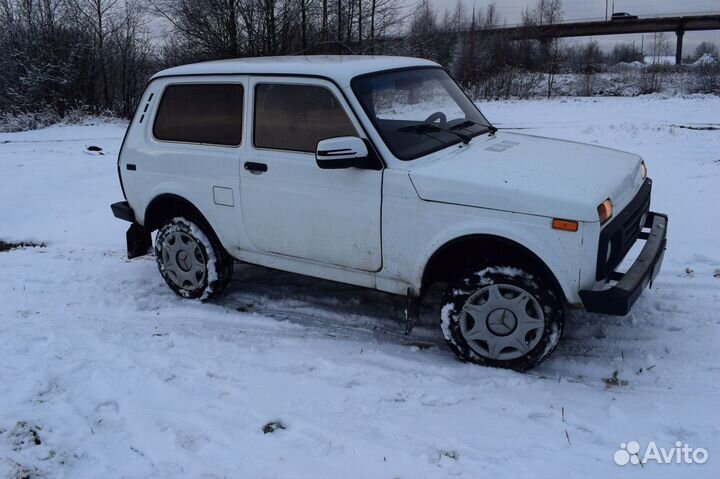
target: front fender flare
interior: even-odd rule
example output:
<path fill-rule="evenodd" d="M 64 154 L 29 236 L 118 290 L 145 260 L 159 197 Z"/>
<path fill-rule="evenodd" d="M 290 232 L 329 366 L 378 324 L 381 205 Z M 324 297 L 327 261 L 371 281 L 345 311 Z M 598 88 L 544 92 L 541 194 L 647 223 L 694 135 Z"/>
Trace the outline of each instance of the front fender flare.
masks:
<path fill-rule="evenodd" d="M 520 248 L 535 258 L 538 262 L 555 281 L 564 294 L 569 303 L 579 303 L 578 289 L 580 262 L 579 258 L 582 233 L 572 238 L 577 240 L 577 251 L 573 254 L 562 254 L 563 249 L 571 248 L 573 242 L 569 236 L 559 236 L 563 240 L 558 244 L 557 235 L 552 233 L 545 237 L 537 234 L 537 226 L 532 227 L 517 225 L 514 221 L 511 228 L 507 228 L 507 224 L 494 227 L 487 224 L 477 224 L 471 223 L 456 225 L 437 234 L 427 245 L 415 265 L 411 284 L 416 285 L 417 291 L 421 291 L 427 267 L 438 253 L 455 242 L 472 238 L 496 239 L 507 243 L 511 246 Z M 549 227 L 550 219 L 544 218 L 548 222 L 543 228 L 551 232 L 555 232 Z M 537 223 L 537 217 L 530 223 Z M 556 232 L 569 235 L 567 232 Z"/>

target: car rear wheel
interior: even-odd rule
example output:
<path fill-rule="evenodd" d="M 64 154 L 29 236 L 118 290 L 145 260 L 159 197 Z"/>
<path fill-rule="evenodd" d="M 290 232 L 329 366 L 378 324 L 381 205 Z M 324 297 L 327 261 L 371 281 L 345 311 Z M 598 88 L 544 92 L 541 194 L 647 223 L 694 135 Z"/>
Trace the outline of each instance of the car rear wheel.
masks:
<path fill-rule="evenodd" d="M 214 237 L 210 234 L 205 232 L 202 226 L 190 219 L 183 217 L 177 217 L 170 220 L 159 229 L 155 243 L 155 255 L 159 270 L 163 278 L 171 289 L 180 296 L 186 298 L 205 300 L 223 291 L 232 279 L 233 261 Z"/>
<path fill-rule="evenodd" d="M 477 272 L 467 274 L 450 284 L 443 297 L 441 316 L 443 334 L 453 352 L 462 360 L 482 365 L 520 370 L 530 369 L 546 359 L 558 344 L 564 325 L 564 305 L 559 294 L 551 283 L 537 276 L 516 268 L 504 267 L 490 267 Z"/>

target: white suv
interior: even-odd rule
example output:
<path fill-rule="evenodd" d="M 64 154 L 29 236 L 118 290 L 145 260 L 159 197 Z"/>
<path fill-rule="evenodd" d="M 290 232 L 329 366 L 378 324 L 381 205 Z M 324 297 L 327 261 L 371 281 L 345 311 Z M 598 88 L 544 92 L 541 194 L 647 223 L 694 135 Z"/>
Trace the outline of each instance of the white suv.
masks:
<path fill-rule="evenodd" d="M 230 60 L 175 67 L 156 74 L 150 81 L 122 145 L 118 165 L 125 201 L 111 205 L 115 216 L 133 223 L 127 233 L 129 258 L 151 251 L 151 232 L 157 230 L 154 249 L 160 272 L 171 289 L 183 297 L 205 299 L 223 290 L 230 281 L 236 260 L 407 296 L 406 331 L 413 326 L 421 299 L 432 283 L 447 286 L 438 311 L 442 331 L 452 350 L 464 361 L 522 370 L 536 365 L 551 353 L 562 335 L 565 307 L 584 307 L 587 311 L 624 315 L 659 271 L 665 249 L 667 216 L 649 212 L 651 183 L 641 157 L 607 148 L 498 131 L 437 63 L 414 58 L 321 56 Z M 638 239 L 646 241 L 638 257 L 624 274 L 615 270 Z"/>

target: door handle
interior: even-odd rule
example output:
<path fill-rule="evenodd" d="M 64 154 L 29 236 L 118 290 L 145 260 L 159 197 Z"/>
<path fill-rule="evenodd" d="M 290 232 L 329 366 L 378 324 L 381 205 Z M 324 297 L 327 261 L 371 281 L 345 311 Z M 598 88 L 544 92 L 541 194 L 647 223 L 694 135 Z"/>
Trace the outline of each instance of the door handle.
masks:
<path fill-rule="evenodd" d="M 267 164 L 263 163 L 251 162 L 245 162 L 244 165 L 244 169 L 251 172 L 252 173 L 262 173 L 267 172 L 268 168 Z"/>

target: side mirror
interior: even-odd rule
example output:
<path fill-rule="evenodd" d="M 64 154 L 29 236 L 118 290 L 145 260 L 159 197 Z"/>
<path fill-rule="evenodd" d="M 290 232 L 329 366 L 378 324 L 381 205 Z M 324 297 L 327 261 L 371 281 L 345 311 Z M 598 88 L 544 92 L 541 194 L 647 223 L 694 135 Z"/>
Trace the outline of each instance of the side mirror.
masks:
<path fill-rule="evenodd" d="M 316 148 L 316 161 L 318 166 L 323 169 L 336 169 L 349 168 L 364 165 L 365 161 L 368 157 L 368 150 L 364 141 L 361 138 L 348 136 L 326 139 L 319 141 Z"/>

